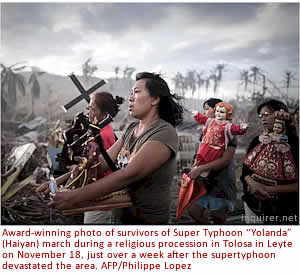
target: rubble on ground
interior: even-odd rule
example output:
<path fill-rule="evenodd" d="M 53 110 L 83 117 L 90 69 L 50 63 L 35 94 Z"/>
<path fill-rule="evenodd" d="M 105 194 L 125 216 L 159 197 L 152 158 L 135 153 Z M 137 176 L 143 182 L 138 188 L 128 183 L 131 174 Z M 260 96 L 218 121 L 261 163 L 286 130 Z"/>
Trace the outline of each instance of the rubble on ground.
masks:
<path fill-rule="evenodd" d="M 13 122 L 2 122 L 1 125 L 1 224 L 8 225 L 27 225 L 36 224 L 40 225 L 51 224 L 82 224 L 83 220 L 82 215 L 68 216 L 64 216 L 57 213 L 52 216 L 47 204 L 50 200 L 41 198 L 36 192 L 37 187 L 49 180 L 50 171 L 47 154 L 48 142 L 48 131 L 49 126 L 45 119 L 36 119 L 35 121 L 20 125 Z"/>

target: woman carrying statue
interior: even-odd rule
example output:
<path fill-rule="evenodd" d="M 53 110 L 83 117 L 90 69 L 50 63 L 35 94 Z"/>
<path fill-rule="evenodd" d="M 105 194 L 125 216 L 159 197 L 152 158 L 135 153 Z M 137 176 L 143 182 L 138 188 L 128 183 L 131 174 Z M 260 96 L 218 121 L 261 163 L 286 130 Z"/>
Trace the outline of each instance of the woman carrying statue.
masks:
<path fill-rule="evenodd" d="M 242 197 L 245 202 L 244 206 L 245 212 L 245 222 L 250 223 L 279 224 L 299 224 L 299 219 L 298 174 L 299 162 L 298 164 L 299 152 L 299 139 L 296 137 L 294 128 L 290 125 L 291 120 L 289 115 L 287 106 L 280 101 L 272 99 L 263 103 L 257 107 L 257 112 L 261 119 L 264 130 L 262 134 L 254 138 L 250 144 L 246 155 L 243 161 L 243 167 L 241 179 L 244 185 L 244 196 Z"/>
<path fill-rule="evenodd" d="M 207 187 L 207 194 L 194 202 L 188 209 L 189 215 L 199 224 L 210 224 L 209 216 L 211 217 L 213 224 L 223 224 L 225 223 L 228 211 L 233 209 L 235 199 L 237 190 L 236 185 L 235 167 L 233 158 L 237 145 L 237 140 L 235 135 L 229 142 L 227 147 L 224 151 L 223 155 L 218 159 L 203 165 L 197 165 L 197 158 L 193 167 L 189 173 L 189 177 L 192 179 L 196 179 L 202 173 L 207 172 L 211 172 L 209 179 L 210 183 Z M 204 102 L 203 107 L 205 116 L 209 118 L 215 118 L 215 106 L 223 100 L 215 98 L 210 98 Z M 200 139 L 202 140 L 202 135 Z"/>

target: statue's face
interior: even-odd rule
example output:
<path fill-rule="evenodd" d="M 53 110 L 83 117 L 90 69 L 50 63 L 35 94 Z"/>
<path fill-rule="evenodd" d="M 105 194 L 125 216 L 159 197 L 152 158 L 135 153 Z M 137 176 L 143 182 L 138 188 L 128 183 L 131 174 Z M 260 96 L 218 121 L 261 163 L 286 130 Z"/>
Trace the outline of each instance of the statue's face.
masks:
<path fill-rule="evenodd" d="M 279 134 L 283 133 L 284 129 L 282 124 L 280 123 L 274 123 L 273 130 L 273 132 Z"/>
<path fill-rule="evenodd" d="M 226 120 L 226 111 L 225 107 L 221 106 L 217 106 L 216 108 L 215 115 L 216 120 L 217 120 L 221 121 Z"/>

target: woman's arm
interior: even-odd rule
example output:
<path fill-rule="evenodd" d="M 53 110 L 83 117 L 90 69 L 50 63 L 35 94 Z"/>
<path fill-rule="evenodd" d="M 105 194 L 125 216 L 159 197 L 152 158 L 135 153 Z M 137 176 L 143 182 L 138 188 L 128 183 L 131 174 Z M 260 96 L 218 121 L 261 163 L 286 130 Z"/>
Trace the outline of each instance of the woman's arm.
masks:
<path fill-rule="evenodd" d="M 272 195 L 268 189 L 268 187 L 262 184 L 257 182 L 249 175 L 246 175 L 244 179 L 245 183 L 247 186 L 247 191 L 254 195 L 258 200 L 263 200 L 272 198 Z"/>
<path fill-rule="evenodd" d="M 83 188 L 70 191 L 59 192 L 52 196 L 54 200 L 49 203 L 49 206 L 55 206 L 56 209 L 63 209 L 74 208 L 79 203 L 84 201 L 93 200 L 100 196 L 117 190 L 150 175 L 167 161 L 171 156 L 171 150 L 165 145 L 158 141 L 147 141 L 129 162 L 127 167 L 112 173 L 109 175 Z M 110 150 L 110 153 L 115 152 Z"/>
<path fill-rule="evenodd" d="M 267 186 L 257 182 L 250 176 L 249 175 L 245 177 L 245 181 L 248 186 L 248 190 L 250 193 L 255 195 L 258 199 L 262 200 L 271 198 L 275 195 L 278 194 L 294 192 L 298 192 L 299 188 L 299 184 L 297 183 L 288 184 L 284 185 L 271 186 Z"/>
<path fill-rule="evenodd" d="M 118 154 L 120 151 L 122 147 L 122 137 L 120 137 L 117 141 L 117 142 L 112 145 L 107 152 L 113 162 L 115 162 L 117 158 Z M 110 168 L 103 156 L 104 155 L 100 155 L 99 160 L 100 163 L 101 161 L 101 168 L 103 173 L 104 173 L 109 170 L 110 170 Z"/>
<path fill-rule="evenodd" d="M 224 153 L 222 157 L 218 159 L 203 165 L 193 167 L 189 174 L 188 174 L 191 179 L 194 179 L 198 177 L 201 173 L 205 171 L 209 171 L 214 170 L 212 171 L 217 171 L 226 167 L 230 164 L 233 159 L 236 148 L 237 147 L 229 146 L 224 152 Z"/>
<path fill-rule="evenodd" d="M 245 178 L 246 176 L 250 176 L 254 173 L 244 164 L 242 166 L 242 173 L 240 179 L 244 186 L 245 187 L 247 183 L 246 184 Z M 251 142 L 247 150 L 246 155 L 253 149 L 256 148 L 254 147 L 260 143 L 259 138 L 259 136 L 256 136 Z M 246 189 L 243 190 L 246 191 Z"/>
<path fill-rule="evenodd" d="M 44 197 L 48 196 L 50 191 L 49 188 L 49 182 L 46 182 L 42 184 L 36 189 L 36 192 L 43 196 Z M 57 186 L 63 184 L 69 179 L 71 172 L 68 172 L 55 179 Z"/>
<path fill-rule="evenodd" d="M 289 184 L 283 185 L 271 186 L 267 186 L 267 190 L 270 195 L 274 195 L 284 193 L 294 192 L 298 192 L 299 190 L 299 186 L 298 182 L 296 183 Z"/>

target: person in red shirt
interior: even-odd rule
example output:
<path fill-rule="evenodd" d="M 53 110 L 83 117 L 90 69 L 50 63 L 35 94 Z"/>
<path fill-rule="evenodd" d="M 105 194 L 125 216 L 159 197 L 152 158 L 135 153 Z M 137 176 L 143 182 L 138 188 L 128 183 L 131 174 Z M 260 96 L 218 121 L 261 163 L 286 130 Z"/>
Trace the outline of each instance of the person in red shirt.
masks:
<path fill-rule="evenodd" d="M 111 94 L 107 92 L 100 92 L 91 94 L 91 99 L 89 105 L 89 121 L 92 122 L 98 123 L 104 119 L 108 113 L 113 117 L 115 117 L 119 110 L 119 105 L 123 103 L 124 99 L 120 97 L 113 98 Z M 105 219 L 110 219 L 111 215 L 111 211 L 96 211 L 89 211 L 84 213 L 84 224 L 96 224 L 103 223 Z M 116 142 L 115 135 L 112 128 L 110 124 L 107 124 L 100 132 L 103 143 L 104 149 L 107 150 Z M 104 177 L 112 172 L 109 170 L 104 173 Z M 94 179 L 94 181 L 100 179 L 99 177 Z M 98 158 L 99 155 L 97 155 L 97 161 L 99 161 Z"/>
<path fill-rule="evenodd" d="M 91 95 L 91 100 L 89 106 L 89 121 L 99 122 L 103 120 L 108 113 L 113 117 L 115 117 L 119 111 L 119 105 L 123 103 L 124 99 L 118 96 L 117 95 L 115 99 L 110 93 L 106 92 L 98 92 L 100 93 L 95 93 Z M 112 128 L 110 124 L 106 125 L 100 132 L 105 150 L 108 150 L 116 141 L 114 133 Z M 111 170 L 104 173 L 104 176 L 110 174 Z"/>

